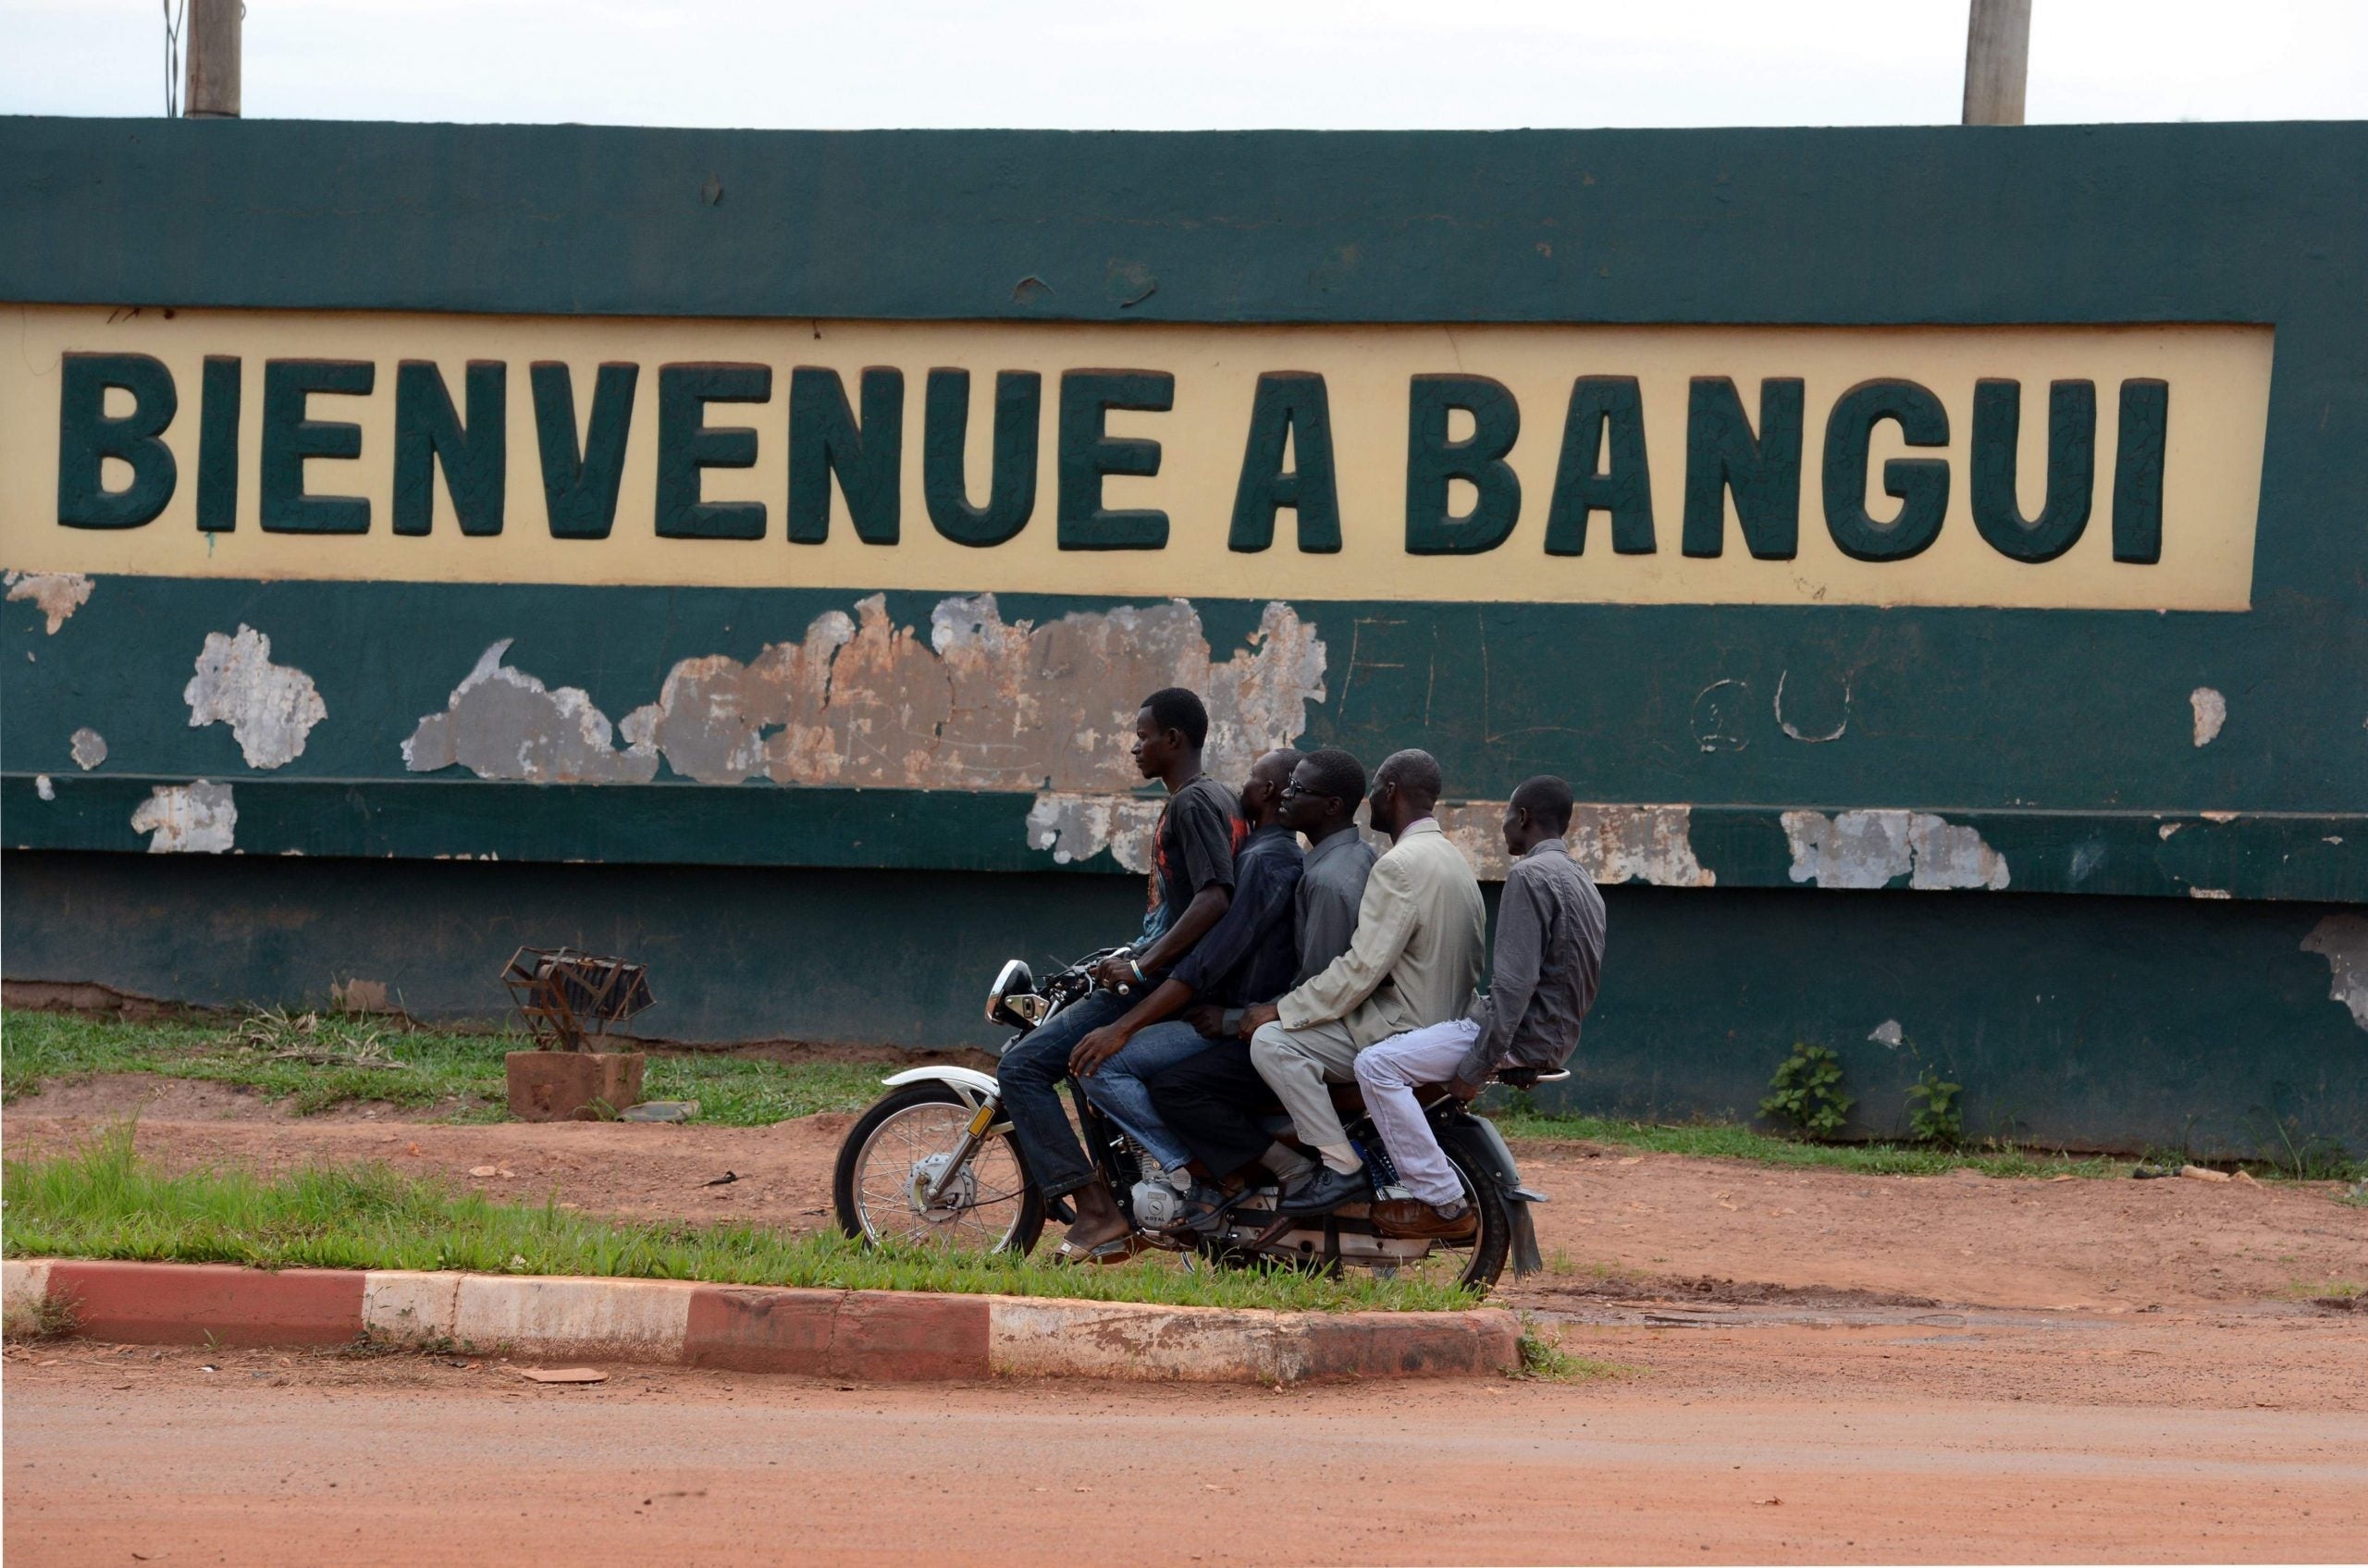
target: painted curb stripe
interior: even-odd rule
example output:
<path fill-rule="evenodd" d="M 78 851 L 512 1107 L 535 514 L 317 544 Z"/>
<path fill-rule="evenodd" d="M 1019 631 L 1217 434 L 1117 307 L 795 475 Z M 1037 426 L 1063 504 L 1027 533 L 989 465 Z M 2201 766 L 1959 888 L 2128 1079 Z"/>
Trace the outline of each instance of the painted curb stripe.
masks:
<path fill-rule="evenodd" d="M 1511 1312 L 1314 1314 L 1010 1297 L 708 1285 L 678 1281 L 392 1271 L 259 1270 L 222 1266 L 8 1259 L 5 1300 L 13 1310 L 43 1297 L 72 1303 L 80 1333 L 131 1343 L 338 1344 L 365 1333 L 407 1345 L 439 1341 L 526 1355 L 568 1354 L 734 1370 L 894 1381 L 968 1380 L 998 1377 L 1081 1377 L 1154 1381 L 1233 1382 L 1477 1375 L 1517 1367 L 1519 1322 Z"/>
<path fill-rule="evenodd" d="M 684 1363 L 697 1366 L 910 1381 L 986 1378 L 992 1372 L 989 1352 L 991 1305 L 986 1298 L 875 1292 L 701 1286 L 692 1297 Z"/>
<path fill-rule="evenodd" d="M 637 1360 L 679 1361 L 683 1352 L 694 1287 L 677 1282 L 609 1278 L 514 1277 L 463 1275 L 459 1279 L 452 1339 L 476 1346 L 506 1344 L 538 1352 L 604 1353 Z"/>
<path fill-rule="evenodd" d="M 80 1332 L 95 1338 L 131 1343 L 219 1343 L 234 1345 L 330 1345 L 352 1340 L 361 1329 L 364 1276 L 355 1271 L 310 1270 L 262 1271 L 223 1265 L 179 1265 L 56 1260 L 48 1268 L 47 1294 L 70 1304 Z"/>
<path fill-rule="evenodd" d="M 47 1298 L 49 1261 L 10 1259 L 0 1265 L 0 1309 L 11 1314 L 31 1310 Z"/>

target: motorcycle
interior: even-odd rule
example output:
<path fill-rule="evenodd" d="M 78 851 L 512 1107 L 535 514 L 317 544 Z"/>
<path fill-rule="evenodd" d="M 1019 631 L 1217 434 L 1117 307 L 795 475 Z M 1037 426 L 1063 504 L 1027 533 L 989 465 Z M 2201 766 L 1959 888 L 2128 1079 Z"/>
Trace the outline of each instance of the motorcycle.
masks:
<path fill-rule="evenodd" d="M 1181 1200 L 1153 1158 L 1093 1104 L 1073 1075 L 1067 1081 L 1086 1150 L 1144 1241 L 1226 1267 L 1283 1266 L 1337 1274 L 1348 1268 L 1486 1290 L 1511 1260 L 1519 1277 L 1542 1266 L 1528 1205 L 1548 1200 L 1523 1185 L 1509 1147 L 1496 1128 L 1439 1084 L 1420 1090 L 1417 1096 L 1478 1220 L 1475 1234 L 1458 1240 L 1390 1236 L 1363 1200 L 1321 1216 L 1284 1217 L 1273 1185 L 1245 1187 L 1209 1227 L 1179 1227 Z M 934 1066 L 898 1072 L 882 1080 L 890 1092 L 853 1123 L 839 1152 L 834 1179 L 835 1214 L 845 1235 L 860 1241 L 953 1250 L 1030 1252 L 1048 1217 L 1067 1223 L 1076 1217 L 1065 1199 L 1045 1200 L 1030 1178 L 993 1075 L 959 1066 Z M 1104 949 L 1039 982 L 1022 960 L 1005 962 L 988 994 L 986 1018 L 1023 1039 L 1095 990 L 1094 967 L 1118 949 Z M 1365 1161 L 1376 1198 L 1406 1196 L 1353 1084 L 1334 1088 L 1345 1125 Z M 1498 1079 L 1520 1088 L 1569 1076 L 1508 1069 Z M 1268 1131 L 1289 1140 L 1289 1118 L 1277 1109 L 1268 1119 Z"/>

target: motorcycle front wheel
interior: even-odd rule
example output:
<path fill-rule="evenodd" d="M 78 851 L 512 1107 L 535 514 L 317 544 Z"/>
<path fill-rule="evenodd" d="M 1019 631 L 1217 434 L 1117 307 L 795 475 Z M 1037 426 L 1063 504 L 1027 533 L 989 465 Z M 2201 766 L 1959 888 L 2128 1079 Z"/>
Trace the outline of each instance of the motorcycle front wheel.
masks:
<path fill-rule="evenodd" d="M 834 1178 L 835 1213 L 844 1234 L 857 1241 L 954 1252 L 1030 1251 L 1043 1227 L 1044 1206 L 1008 1133 L 986 1136 L 934 1204 L 928 1203 L 929 1191 L 959 1150 L 974 1109 L 948 1084 L 931 1081 L 905 1085 L 878 1102 L 851 1126 L 839 1154 Z"/>

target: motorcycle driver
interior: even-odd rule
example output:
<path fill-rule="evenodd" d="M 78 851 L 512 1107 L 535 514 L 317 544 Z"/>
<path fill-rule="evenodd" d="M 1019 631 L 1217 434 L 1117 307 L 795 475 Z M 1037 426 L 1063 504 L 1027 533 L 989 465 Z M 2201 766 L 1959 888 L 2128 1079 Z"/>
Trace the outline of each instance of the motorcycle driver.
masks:
<path fill-rule="evenodd" d="M 1511 864 L 1502 891 L 1494 944 L 1492 989 L 1463 1017 L 1400 1034 L 1369 1046 L 1353 1059 L 1365 1106 L 1411 1198 L 1375 1204 L 1375 1220 L 1389 1235 L 1462 1240 L 1475 1234 L 1478 1222 L 1412 1092 L 1416 1085 L 1448 1082 L 1465 1100 L 1474 1096 L 1500 1067 L 1560 1069 L 1576 1049 L 1581 1023 L 1597 991 L 1606 937 L 1606 907 L 1591 879 L 1570 858 L 1565 840 L 1572 808 L 1572 791 L 1560 777 L 1537 776 L 1517 786 L 1507 807 L 1500 828 Z"/>
<path fill-rule="evenodd" d="M 1145 941 L 1103 963 L 1095 974 L 1102 986 L 1012 1046 L 1002 1058 L 998 1075 L 1005 1105 L 1030 1172 L 1047 1202 L 1072 1194 L 1078 1218 L 1055 1255 L 1068 1259 L 1117 1262 L 1133 1253 L 1132 1228 L 1080 1145 L 1056 1090 L 1084 1036 L 1128 1014 L 1137 996 L 1160 983 L 1216 926 L 1230 906 L 1236 880 L 1235 855 L 1246 833 L 1232 794 L 1201 770 L 1209 716 L 1198 695 L 1173 686 L 1146 697 L 1137 715 L 1133 755 L 1142 777 L 1161 779 L 1170 793 L 1156 832 L 1156 897 Z"/>
<path fill-rule="evenodd" d="M 1224 917 L 1163 982 L 1119 1019 L 1093 1030 L 1079 1043 L 1068 1061 L 1089 1097 L 1159 1162 L 1171 1187 L 1189 1197 L 1199 1191 L 1189 1169 L 1192 1154 L 1157 1112 L 1146 1083 L 1150 1075 L 1200 1054 L 1214 1044 L 1193 1022 L 1177 1016 L 1190 1002 L 1239 1012 L 1244 1004 L 1268 1000 L 1290 987 L 1300 964 L 1293 918 L 1302 874 L 1302 854 L 1295 832 L 1282 821 L 1281 799 L 1301 756 L 1289 748 L 1269 751 L 1255 763 L 1239 798 L 1250 836 L 1234 858 L 1235 886 Z"/>

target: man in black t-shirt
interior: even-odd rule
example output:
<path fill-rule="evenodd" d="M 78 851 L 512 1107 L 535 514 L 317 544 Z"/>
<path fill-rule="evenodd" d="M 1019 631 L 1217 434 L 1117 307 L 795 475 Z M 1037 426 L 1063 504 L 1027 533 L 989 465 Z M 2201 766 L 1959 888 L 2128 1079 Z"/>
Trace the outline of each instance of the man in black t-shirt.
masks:
<path fill-rule="evenodd" d="M 1009 1048 L 997 1073 L 1005 1106 L 1031 1176 L 1045 1199 L 1071 1196 L 1079 1216 L 1064 1246 L 1070 1255 L 1110 1256 L 1128 1251 L 1132 1230 L 1069 1125 L 1056 1089 L 1068 1071 L 1072 1050 L 1088 1032 L 1119 1019 L 1199 943 L 1228 908 L 1234 882 L 1233 851 L 1246 834 L 1232 793 L 1202 773 L 1201 759 L 1209 722 L 1202 699 L 1184 688 L 1165 688 L 1145 698 L 1137 717 L 1133 755 L 1143 777 L 1162 779 L 1171 794 L 1156 833 L 1156 904 L 1132 955 L 1106 961 L 1098 976 L 1104 985 Z"/>

